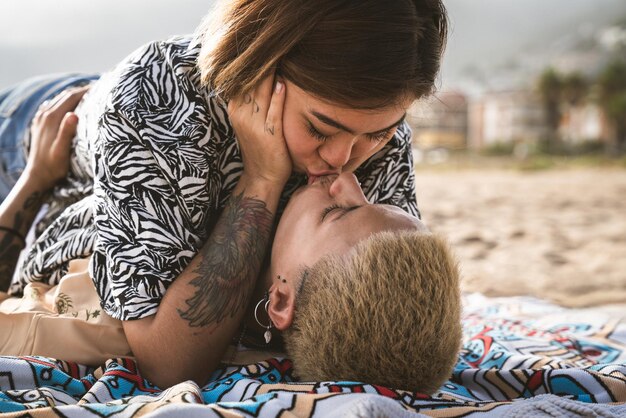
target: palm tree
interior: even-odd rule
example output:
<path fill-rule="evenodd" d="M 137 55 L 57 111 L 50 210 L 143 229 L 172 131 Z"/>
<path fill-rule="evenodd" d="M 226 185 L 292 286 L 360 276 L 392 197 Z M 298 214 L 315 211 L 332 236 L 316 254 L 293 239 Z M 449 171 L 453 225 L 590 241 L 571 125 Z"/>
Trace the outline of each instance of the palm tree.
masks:
<path fill-rule="evenodd" d="M 622 152 L 626 151 L 626 62 L 622 60 L 615 60 L 606 67 L 599 77 L 598 84 L 600 92 L 599 97 L 599 104 L 603 109 L 607 119 L 614 129 L 614 143 L 616 152 Z"/>
<path fill-rule="evenodd" d="M 562 98 L 569 106 L 576 106 L 582 103 L 588 94 L 589 86 L 588 82 L 584 76 L 577 72 L 566 75 L 562 80 Z"/>
<path fill-rule="evenodd" d="M 545 113 L 547 125 L 549 129 L 549 132 L 545 139 L 546 143 L 546 147 L 548 151 L 552 148 L 551 145 L 558 137 L 558 130 L 561 118 L 561 102 L 563 87 L 563 81 L 560 75 L 552 68 L 548 68 L 540 75 L 538 83 L 538 89 L 543 105 Z"/>

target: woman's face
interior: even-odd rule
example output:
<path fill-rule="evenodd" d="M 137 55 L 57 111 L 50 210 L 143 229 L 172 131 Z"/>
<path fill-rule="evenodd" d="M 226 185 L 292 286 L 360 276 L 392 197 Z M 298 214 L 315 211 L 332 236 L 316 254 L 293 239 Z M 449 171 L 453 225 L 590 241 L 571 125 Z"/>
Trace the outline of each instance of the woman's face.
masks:
<path fill-rule="evenodd" d="M 382 148 L 393 136 L 398 125 L 403 121 L 408 107 L 412 101 L 408 100 L 401 104 L 374 110 L 365 110 L 346 108 L 328 103 L 303 90 L 291 82 L 285 80 L 286 92 L 283 115 L 283 131 L 292 161 L 294 171 L 307 174 L 311 183 L 317 176 L 353 171 L 368 158 Z"/>
<path fill-rule="evenodd" d="M 341 255 L 348 253 L 358 242 L 377 232 L 392 230 L 415 230 L 427 232 L 427 229 L 421 221 L 395 206 L 376 204 L 370 204 L 365 197 L 354 175 L 350 173 L 316 178 L 312 183 L 297 190 L 291 198 L 280 220 L 275 236 L 272 252 L 270 275 L 274 278 L 278 275 L 296 280 L 303 267 L 313 265 L 322 257 L 328 254 Z"/>

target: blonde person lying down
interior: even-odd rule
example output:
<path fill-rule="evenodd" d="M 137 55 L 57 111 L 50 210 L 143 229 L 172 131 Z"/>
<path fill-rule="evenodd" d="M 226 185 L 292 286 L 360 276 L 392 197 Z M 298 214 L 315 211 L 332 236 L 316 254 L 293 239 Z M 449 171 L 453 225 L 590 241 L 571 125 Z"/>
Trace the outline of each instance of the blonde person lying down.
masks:
<path fill-rule="evenodd" d="M 168 289 L 153 322 L 145 325 L 145 331 L 165 340 L 165 345 L 134 353 L 142 373 L 160 387 L 165 387 L 190 378 L 202 385 L 223 357 L 229 344 L 239 344 L 252 348 L 285 352 L 293 359 L 296 376 L 304 380 L 355 380 L 424 392 L 433 392 L 449 377 L 460 343 L 459 297 L 457 268 L 445 242 L 430 233 L 420 220 L 393 206 L 369 204 L 353 174 L 345 174 L 320 177 L 293 193 L 276 229 L 270 259 L 253 288 L 248 289 L 228 279 L 235 264 L 228 249 L 213 253 L 189 267 L 189 280 Z M 32 144 L 26 170 L 2 206 L 0 216 L 0 240 L 3 244 L 3 253 L 16 257 L 20 243 L 15 243 L 15 236 L 24 237 L 39 207 L 34 197 L 47 193 L 55 182 L 63 178 L 68 168 L 68 149 L 76 124 L 76 116 L 69 112 L 84 92 L 77 90 L 67 94 L 35 117 L 32 128 Z M 265 221 L 271 230 L 271 224 L 251 201 L 250 210 L 231 205 L 224 209 L 233 226 L 245 234 L 234 237 L 253 247 L 256 239 L 251 224 Z M 73 346 L 87 346 L 98 342 L 89 332 L 48 335 L 46 344 L 54 346 L 74 334 Z M 211 239 L 228 246 L 234 231 L 218 223 Z M 164 368 L 152 368 L 150 357 L 161 357 L 165 348 L 177 351 Z M 166 309 L 175 310 L 177 321 L 159 323 L 159 313 Z M 110 355 L 127 355 L 127 346 L 121 342 Z M 4 259 L 4 288 L 13 261 Z M 15 306 L 18 298 L 7 298 L 0 306 Z M 197 360 L 189 367 L 184 359 L 191 355 Z M 107 323 L 121 323 L 101 313 Z M 5 325 L 12 314 L 1 313 Z M 186 349 L 182 351 L 177 339 L 184 339 Z M 252 253 L 259 263 L 263 255 Z M 0 346 L 12 346 L 1 338 Z M 194 354 L 190 350 L 205 350 Z"/>

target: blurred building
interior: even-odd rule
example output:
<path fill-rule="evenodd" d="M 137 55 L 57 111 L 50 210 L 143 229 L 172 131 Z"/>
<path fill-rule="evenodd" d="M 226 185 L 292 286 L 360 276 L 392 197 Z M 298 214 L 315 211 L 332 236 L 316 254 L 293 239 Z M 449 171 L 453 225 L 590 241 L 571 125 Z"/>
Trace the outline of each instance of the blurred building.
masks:
<path fill-rule="evenodd" d="M 590 102 L 576 106 L 569 106 L 563 110 L 559 128 L 559 135 L 562 140 L 568 143 L 577 144 L 587 141 L 598 141 L 607 142 L 611 141 L 613 133 L 610 125 L 606 119 L 602 110 L 597 104 Z"/>
<path fill-rule="evenodd" d="M 468 110 L 469 129 L 468 134 L 468 148 L 477 149 L 500 144 L 537 142 L 546 134 L 545 116 L 539 97 L 531 91 L 518 90 L 488 93 L 470 103 Z"/>
<path fill-rule="evenodd" d="M 545 109 L 537 93 L 530 90 L 512 90 L 506 91 L 490 92 L 470 100 L 460 92 L 443 92 L 428 100 L 415 103 L 407 113 L 407 119 L 413 130 L 413 141 L 416 148 L 427 152 L 440 149 L 450 150 L 467 149 L 478 150 L 495 146 L 513 146 L 517 144 L 533 144 L 550 135 L 546 122 Z M 574 145 L 587 141 L 610 141 L 612 130 L 601 108 L 590 99 L 577 106 L 563 104 L 561 111 L 561 120 L 559 126 L 559 136 L 563 141 Z"/>
<path fill-rule="evenodd" d="M 468 105 L 466 97 L 461 92 L 441 92 L 429 99 L 416 102 L 407 112 L 407 120 L 413 130 L 413 142 L 419 148 L 428 150 L 436 148 L 457 149 L 465 148 L 467 143 L 468 111 Z"/>

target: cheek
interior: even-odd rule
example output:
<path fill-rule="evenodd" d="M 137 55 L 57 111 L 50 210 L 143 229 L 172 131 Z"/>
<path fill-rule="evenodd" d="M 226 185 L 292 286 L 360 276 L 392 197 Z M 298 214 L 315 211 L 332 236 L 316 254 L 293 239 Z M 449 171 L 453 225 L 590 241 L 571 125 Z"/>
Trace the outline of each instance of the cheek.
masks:
<path fill-rule="evenodd" d="M 349 163 L 344 166 L 344 171 L 353 172 L 369 158 L 376 153 L 382 149 L 389 141 L 391 139 L 379 142 L 370 141 L 369 140 L 358 143 L 352 151 Z"/>
<path fill-rule="evenodd" d="M 310 258 L 311 247 L 310 242 L 315 235 L 314 223 L 312 217 L 301 214 L 307 213 L 306 205 L 296 205 L 285 211 L 281 218 L 276 232 L 272 249 L 272 262 L 277 264 L 273 267 L 285 270 L 295 270 L 299 266 Z"/>
<path fill-rule="evenodd" d="M 283 130 L 286 143 L 291 158 L 296 170 L 300 171 L 306 168 L 307 163 L 316 157 L 319 144 L 315 139 L 311 138 L 308 132 L 304 126 L 291 118 L 285 117 L 283 121 Z"/>
<path fill-rule="evenodd" d="M 370 157 L 384 146 L 388 141 L 382 141 L 378 142 L 372 141 L 368 139 L 363 139 L 357 143 L 353 149 L 351 156 L 351 159 L 356 160 L 354 159 L 364 160 Z"/>

